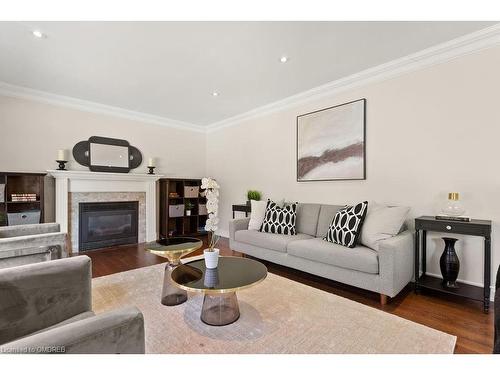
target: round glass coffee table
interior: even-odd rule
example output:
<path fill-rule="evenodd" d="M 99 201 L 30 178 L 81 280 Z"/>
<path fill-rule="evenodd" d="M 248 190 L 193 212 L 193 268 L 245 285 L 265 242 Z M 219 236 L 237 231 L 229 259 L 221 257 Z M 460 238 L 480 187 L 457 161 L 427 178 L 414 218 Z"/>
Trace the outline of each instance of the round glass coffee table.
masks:
<path fill-rule="evenodd" d="M 179 289 L 176 285 L 172 283 L 171 274 L 174 269 L 179 266 L 181 257 L 193 252 L 202 247 L 203 244 L 201 240 L 197 238 L 185 237 L 174 237 L 157 240 L 159 241 L 150 242 L 146 244 L 146 249 L 150 252 L 158 256 L 168 259 L 168 262 L 165 267 L 164 279 L 161 299 L 161 303 L 164 305 L 171 306 L 181 304 L 187 300 L 187 293 L 184 289 Z"/>
<path fill-rule="evenodd" d="M 174 269 L 171 275 L 172 280 L 179 288 L 189 291 L 204 293 L 204 297 L 201 315 L 201 320 L 208 325 L 220 326 L 230 324 L 236 321 L 240 315 L 236 292 L 255 285 L 259 283 L 265 279 L 267 275 L 267 268 L 260 262 L 246 258 L 228 256 L 219 258 L 218 268 L 212 269 L 206 269 L 204 259 L 191 262 L 181 265 Z"/>

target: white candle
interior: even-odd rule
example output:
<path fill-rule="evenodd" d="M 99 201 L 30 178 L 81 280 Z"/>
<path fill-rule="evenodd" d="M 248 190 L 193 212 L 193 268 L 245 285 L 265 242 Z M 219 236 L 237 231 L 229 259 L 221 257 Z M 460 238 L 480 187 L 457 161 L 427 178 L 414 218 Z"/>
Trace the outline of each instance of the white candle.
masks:
<path fill-rule="evenodd" d="M 57 159 L 55 160 L 62 161 L 67 161 L 66 156 L 66 151 L 64 150 L 58 150 Z"/>
<path fill-rule="evenodd" d="M 148 166 L 149 167 L 154 167 L 155 165 L 155 159 L 150 157 L 149 159 Z"/>

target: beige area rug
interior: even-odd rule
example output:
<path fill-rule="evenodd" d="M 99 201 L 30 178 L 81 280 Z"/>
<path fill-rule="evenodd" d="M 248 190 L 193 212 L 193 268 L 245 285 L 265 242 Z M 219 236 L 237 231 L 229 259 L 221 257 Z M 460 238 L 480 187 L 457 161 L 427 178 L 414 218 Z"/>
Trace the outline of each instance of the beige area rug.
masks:
<path fill-rule="evenodd" d="M 271 274 L 262 283 L 238 293 L 241 317 L 235 323 L 221 327 L 208 326 L 201 322 L 200 315 L 203 295 L 189 293 L 187 302 L 181 305 L 170 307 L 160 304 L 160 297 L 163 278 L 164 264 L 152 266 L 93 279 L 93 304 L 95 312 L 100 313 L 123 306 L 136 305 L 145 316 L 146 353 L 355 353 L 453 353 L 456 337 L 329 293 Z"/>

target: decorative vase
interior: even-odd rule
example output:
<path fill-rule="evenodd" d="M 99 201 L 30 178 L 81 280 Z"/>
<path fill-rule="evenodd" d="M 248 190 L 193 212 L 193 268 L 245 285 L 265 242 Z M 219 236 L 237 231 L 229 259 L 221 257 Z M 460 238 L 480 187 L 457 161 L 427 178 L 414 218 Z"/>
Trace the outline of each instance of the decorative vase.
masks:
<path fill-rule="evenodd" d="M 445 243 L 445 247 L 443 252 L 440 258 L 440 267 L 443 278 L 443 285 L 447 288 L 458 288 L 458 284 L 456 282 L 459 272 L 460 266 L 460 262 L 458 257 L 455 251 L 454 245 L 457 240 L 456 238 L 442 237 Z"/>
<path fill-rule="evenodd" d="M 186 216 L 191 216 L 191 210 L 186 210 Z"/>
<path fill-rule="evenodd" d="M 205 249 L 204 251 L 204 255 L 205 265 L 207 269 L 213 269 L 217 268 L 218 264 L 219 254 L 219 249 L 214 248 L 213 251 L 209 251 L 209 249 Z"/>
<path fill-rule="evenodd" d="M 464 214 L 465 210 L 462 205 L 459 199 L 459 193 L 454 192 L 456 193 L 449 193 L 448 195 L 448 199 L 444 206 L 443 205 L 442 212 L 443 214 L 449 216 L 460 216 Z"/>

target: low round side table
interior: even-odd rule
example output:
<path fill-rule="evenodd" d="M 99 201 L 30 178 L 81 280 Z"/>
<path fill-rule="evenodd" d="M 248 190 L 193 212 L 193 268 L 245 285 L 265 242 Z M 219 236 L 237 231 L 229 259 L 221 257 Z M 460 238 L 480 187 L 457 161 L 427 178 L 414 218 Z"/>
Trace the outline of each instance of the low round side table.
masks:
<path fill-rule="evenodd" d="M 189 291 L 203 293 L 204 297 L 200 319 L 206 324 L 216 326 L 221 326 L 230 324 L 238 320 L 240 313 L 236 292 L 255 285 L 259 283 L 265 279 L 267 275 L 267 268 L 261 263 L 252 259 L 237 257 L 226 256 L 219 258 L 218 268 L 212 269 L 206 269 L 204 260 L 199 260 L 180 265 L 171 273 L 172 281 L 180 288 Z"/>
<path fill-rule="evenodd" d="M 157 241 L 146 243 L 146 250 L 160 257 L 166 258 L 168 262 L 165 267 L 164 279 L 161 300 L 162 305 L 171 306 L 181 304 L 187 300 L 187 292 L 179 288 L 174 284 L 172 282 L 171 275 L 175 268 L 179 266 L 182 257 L 202 247 L 203 243 L 200 239 L 189 237 L 175 237 L 171 238 L 165 238 Z"/>

